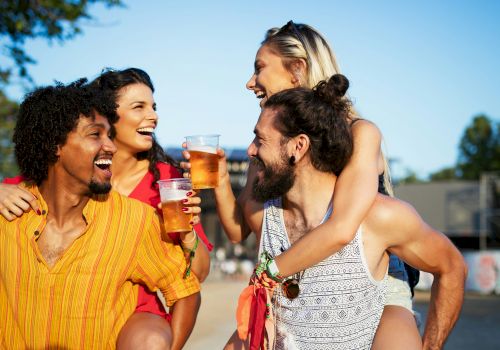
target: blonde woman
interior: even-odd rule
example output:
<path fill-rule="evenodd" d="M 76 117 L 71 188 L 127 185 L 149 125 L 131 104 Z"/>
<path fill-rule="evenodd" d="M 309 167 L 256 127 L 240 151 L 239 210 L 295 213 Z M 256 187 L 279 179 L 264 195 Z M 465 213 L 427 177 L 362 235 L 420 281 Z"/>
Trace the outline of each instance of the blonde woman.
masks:
<path fill-rule="evenodd" d="M 333 212 L 329 220 L 322 224 L 294 243 L 290 249 L 276 257 L 276 264 L 282 277 L 288 277 L 316 264 L 338 251 L 353 239 L 357 229 L 373 203 L 377 192 L 387 193 L 391 191 L 385 159 L 381 151 L 382 135 L 375 124 L 359 117 L 353 108 L 348 118 L 354 141 L 354 152 L 347 165 L 338 178 L 333 199 Z M 262 101 L 282 90 L 300 86 L 312 88 L 320 81 L 340 72 L 333 52 L 324 38 L 313 28 L 304 24 L 296 24 L 290 21 L 285 26 L 268 30 L 264 41 L 256 54 L 254 72 L 246 86 Z M 422 345 L 412 310 L 411 292 L 406 271 L 401 261 L 394 256 L 389 267 L 390 281 L 386 304 L 372 349 L 420 349 Z M 251 194 L 255 176 L 255 168 L 250 166 L 246 187 L 236 202 L 231 189 L 223 152 L 221 152 L 221 172 L 220 185 L 215 191 L 219 216 L 229 239 L 234 243 L 243 240 L 252 232 L 260 232 L 259 228 L 262 223 L 262 204 L 253 200 Z M 234 335 L 227 345 L 227 349 L 242 348 L 241 344 Z"/>

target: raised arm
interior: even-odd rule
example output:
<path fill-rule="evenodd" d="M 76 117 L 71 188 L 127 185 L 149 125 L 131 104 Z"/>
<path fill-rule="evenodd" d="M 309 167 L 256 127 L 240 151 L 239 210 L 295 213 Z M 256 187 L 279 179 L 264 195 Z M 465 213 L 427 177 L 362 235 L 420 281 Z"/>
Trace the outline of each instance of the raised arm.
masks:
<path fill-rule="evenodd" d="M 237 243 L 246 239 L 251 232 L 249 225 L 245 221 L 243 213 L 243 208 L 236 199 L 231 186 L 230 177 L 227 167 L 227 160 L 223 150 L 219 149 L 218 151 L 219 159 L 219 186 L 214 189 L 214 193 L 217 211 L 220 221 L 229 240 L 233 243 Z M 247 180 L 247 187 L 248 185 L 248 178 Z"/>
<path fill-rule="evenodd" d="M 260 228 L 262 221 L 262 211 L 263 205 L 251 199 L 251 190 L 253 167 L 250 165 L 247 178 L 247 183 L 237 201 L 231 186 L 230 177 L 227 167 L 227 161 L 225 153 L 222 149 L 218 149 L 219 163 L 219 186 L 214 189 L 214 194 L 218 216 L 225 232 L 229 240 L 233 243 L 237 243 L 246 239 L 251 232 L 260 232 Z M 188 161 L 190 156 L 188 151 L 184 151 L 183 154 Z M 189 164 L 183 163 L 183 168 L 190 168 Z"/>
<path fill-rule="evenodd" d="M 186 256 L 188 264 L 191 264 L 190 268 L 197 276 L 200 282 L 204 282 L 210 271 L 210 257 L 209 250 L 207 247 L 208 241 L 201 225 L 199 216 L 201 212 L 200 204 L 202 199 L 195 194 L 194 190 L 192 195 L 188 197 L 185 203 L 185 213 L 193 215 L 192 218 L 193 231 L 179 234 L 180 243 Z M 159 207 L 161 207 L 161 203 L 159 203 Z"/>
<path fill-rule="evenodd" d="M 434 277 L 431 292 L 431 299 L 423 339 L 423 349 L 441 349 L 458 318 L 463 301 L 464 287 L 467 271 L 467 267 L 461 254 L 446 236 L 427 225 L 410 205 L 395 199 L 389 199 L 390 205 L 384 219 L 385 223 L 377 231 L 379 237 L 385 237 L 389 251 L 417 269 L 432 273 Z"/>
<path fill-rule="evenodd" d="M 333 212 L 330 218 L 324 223 L 308 233 L 292 245 L 290 249 L 276 257 L 276 263 L 282 276 L 287 277 L 314 265 L 340 250 L 352 240 L 363 219 L 374 201 L 378 187 L 378 165 L 380 157 L 381 135 L 377 127 L 369 121 L 359 120 L 352 127 L 354 143 L 354 151 L 348 164 L 337 179 L 333 199 Z"/>

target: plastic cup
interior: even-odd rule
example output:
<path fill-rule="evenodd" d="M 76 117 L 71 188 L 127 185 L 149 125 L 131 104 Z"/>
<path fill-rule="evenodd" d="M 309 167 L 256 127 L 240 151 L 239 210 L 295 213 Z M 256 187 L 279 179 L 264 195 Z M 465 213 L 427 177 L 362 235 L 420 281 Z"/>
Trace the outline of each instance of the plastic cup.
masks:
<path fill-rule="evenodd" d="M 186 136 L 187 148 L 190 154 L 191 172 L 191 179 L 194 189 L 205 189 L 217 187 L 219 182 L 218 165 L 218 158 L 217 151 L 219 144 L 219 135 L 194 135 L 192 136 Z"/>
<path fill-rule="evenodd" d="M 193 229 L 189 222 L 192 220 L 192 214 L 188 214 L 182 211 L 184 205 L 183 200 L 187 198 L 187 194 L 192 188 L 191 180 L 186 178 L 175 178 L 171 179 L 156 181 L 159 185 L 160 196 L 162 205 L 163 220 L 166 232 L 189 232 Z"/>

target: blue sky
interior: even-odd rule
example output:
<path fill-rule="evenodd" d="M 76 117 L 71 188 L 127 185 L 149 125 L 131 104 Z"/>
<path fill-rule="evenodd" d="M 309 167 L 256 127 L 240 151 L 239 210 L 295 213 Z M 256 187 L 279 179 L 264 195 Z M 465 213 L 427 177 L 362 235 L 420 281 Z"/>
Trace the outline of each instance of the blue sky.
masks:
<path fill-rule="evenodd" d="M 293 0 L 257 1 L 151 1 L 123 0 L 127 7 L 108 10 L 98 4 L 90 9 L 96 20 L 83 25 L 84 34 L 61 45 L 38 40 L 27 42 L 26 49 L 38 62 L 30 70 L 37 84 L 50 84 L 55 80 L 69 82 L 83 76 L 94 78 L 104 67 L 123 68 L 135 66 L 145 69 L 153 78 L 160 119 L 157 135 L 163 146 L 179 146 L 185 135 L 197 133 L 220 133 L 222 147 L 246 147 L 253 137 L 252 131 L 259 114 L 258 100 L 244 86 L 252 73 L 255 54 L 268 28 L 281 26 L 292 18 L 295 22 L 310 24 L 324 34 L 333 47 L 343 72 L 351 81 L 350 95 L 361 114 L 376 123 L 384 134 L 387 154 L 394 159 L 393 170 L 396 176 L 404 175 L 406 169 L 411 169 L 421 176 L 456 163 L 458 143 L 464 129 L 476 114 L 485 113 L 497 121 L 500 117 L 500 1 L 493 1 L 363 1 L 297 1 Z M 7 90 L 10 97 L 21 100 L 23 94 L 17 87 Z"/>

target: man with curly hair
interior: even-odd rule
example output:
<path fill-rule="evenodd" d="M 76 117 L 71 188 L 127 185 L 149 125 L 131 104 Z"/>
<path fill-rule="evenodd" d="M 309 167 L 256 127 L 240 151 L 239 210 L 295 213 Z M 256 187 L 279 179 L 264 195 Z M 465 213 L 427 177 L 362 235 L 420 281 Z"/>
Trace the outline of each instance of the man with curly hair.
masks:
<path fill-rule="evenodd" d="M 76 348 L 85 349 L 114 348 L 121 328 L 135 309 L 139 282 L 153 291 L 160 289 L 168 305 L 173 307 L 172 318 L 183 318 L 172 331 L 172 349 L 182 347 L 193 328 L 200 302 L 198 281 L 194 275 L 184 277 L 186 263 L 182 250 L 168 241 L 162 241 L 161 225 L 154 209 L 142 203 L 122 196 L 111 190 L 111 175 L 110 166 L 116 149 L 112 141 L 112 125 L 117 119 L 113 99 L 80 80 L 66 86 L 61 84 L 40 88 L 29 94 L 21 105 L 14 136 L 16 158 L 29 190 L 39 199 L 42 208 L 37 212 L 31 211 L 10 222 L 0 217 L 0 313 L 4 319 L 0 326 L 0 348 Z"/>

